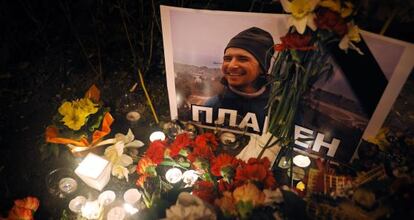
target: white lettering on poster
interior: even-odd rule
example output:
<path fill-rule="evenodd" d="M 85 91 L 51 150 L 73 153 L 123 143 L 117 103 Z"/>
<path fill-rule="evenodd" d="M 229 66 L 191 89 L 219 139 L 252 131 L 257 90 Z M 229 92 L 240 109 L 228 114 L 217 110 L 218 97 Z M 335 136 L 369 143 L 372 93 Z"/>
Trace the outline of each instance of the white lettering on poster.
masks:
<path fill-rule="evenodd" d="M 314 151 L 319 152 L 322 146 L 328 148 L 327 156 L 334 157 L 340 143 L 340 139 L 333 138 L 331 143 L 326 142 L 324 141 L 325 137 L 325 135 L 321 133 L 317 133 L 316 138 L 313 137 L 314 132 L 313 130 L 296 125 L 295 126 L 295 131 L 294 136 L 296 145 L 305 148 L 310 148 Z"/>

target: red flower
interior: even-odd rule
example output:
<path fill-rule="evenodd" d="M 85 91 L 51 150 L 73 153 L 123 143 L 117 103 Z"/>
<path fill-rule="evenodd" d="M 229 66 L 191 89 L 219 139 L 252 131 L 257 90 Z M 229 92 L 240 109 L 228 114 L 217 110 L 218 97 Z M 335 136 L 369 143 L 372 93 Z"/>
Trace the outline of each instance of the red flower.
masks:
<path fill-rule="evenodd" d="M 192 162 L 194 162 L 198 159 L 204 159 L 208 161 L 209 161 L 214 158 L 214 154 L 211 148 L 207 145 L 199 145 L 194 148 L 193 152 L 188 155 L 188 159 Z"/>
<path fill-rule="evenodd" d="M 34 197 L 29 196 L 25 198 L 20 200 L 15 200 L 14 202 L 15 206 L 32 210 L 32 211 L 36 211 L 38 209 L 39 205 L 39 200 L 35 197 Z"/>
<path fill-rule="evenodd" d="M 203 133 L 205 134 L 198 135 L 195 140 L 195 143 L 196 147 L 202 146 L 209 145 L 212 149 L 214 152 L 217 148 L 218 144 L 216 137 L 213 133 Z"/>
<path fill-rule="evenodd" d="M 188 133 L 184 133 L 177 135 L 175 140 L 174 141 L 171 145 L 170 150 L 170 156 L 174 158 L 175 157 L 178 155 L 181 150 L 182 149 L 188 146 L 191 146 L 192 142 L 192 141 L 189 137 Z"/>
<path fill-rule="evenodd" d="M 213 204 L 214 201 L 217 196 L 215 192 L 214 185 L 212 182 L 206 181 L 199 181 L 195 183 L 192 193 L 208 203 Z"/>
<path fill-rule="evenodd" d="M 270 162 L 266 157 L 261 159 L 251 158 L 248 160 L 247 164 L 244 164 L 238 168 L 237 168 L 236 172 L 235 181 L 238 186 L 248 181 L 262 182 L 263 183 L 265 188 L 273 188 L 276 186 L 276 182 L 270 169 Z"/>
<path fill-rule="evenodd" d="M 150 172 L 152 169 L 153 168 L 155 172 L 155 167 L 156 165 L 151 159 L 147 157 L 144 157 L 139 160 L 139 161 L 136 168 L 137 173 L 141 175 L 150 175 L 154 173 Z"/>
<path fill-rule="evenodd" d="M 144 186 L 144 184 L 146 180 L 146 179 L 150 176 L 146 174 L 142 175 L 136 180 L 136 185 L 139 187 L 143 188 Z"/>
<path fill-rule="evenodd" d="M 158 165 L 160 163 L 164 160 L 164 152 L 166 148 L 166 143 L 167 142 L 158 140 L 153 142 L 149 145 L 149 146 L 145 154 L 145 156 L 149 158 L 155 163 Z"/>
<path fill-rule="evenodd" d="M 33 215 L 33 211 L 30 209 L 25 208 L 16 206 L 12 206 L 14 207 L 10 210 L 7 220 L 32 220 L 34 219 Z"/>
<path fill-rule="evenodd" d="M 323 29 L 334 32 L 341 37 L 345 35 L 348 31 L 348 28 L 346 22 L 341 16 L 339 13 L 333 11 L 326 8 L 321 8 L 321 9 L 317 11 L 315 21 L 316 25 L 319 29 Z"/>
<path fill-rule="evenodd" d="M 233 184 L 228 183 L 228 182 L 223 179 L 220 179 L 218 182 L 218 188 L 220 192 L 228 191 L 232 192 L 235 188 L 235 185 Z"/>
<path fill-rule="evenodd" d="M 303 35 L 296 32 L 292 32 L 294 33 L 288 33 L 283 37 L 280 38 L 282 42 L 283 43 L 275 45 L 275 50 L 279 51 L 286 50 L 298 50 L 302 51 L 311 50 L 315 49 L 315 46 L 310 44 L 311 39 L 311 35 L 309 34 Z"/>
<path fill-rule="evenodd" d="M 227 154 L 221 154 L 212 160 L 211 173 L 215 176 L 223 176 L 229 174 L 225 172 L 229 172 L 233 171 L 233 174 L 237 166 L 239 165 L 240 161 L 234 157 Z M 229 169 L 230 167 L 230 171 Z"/>

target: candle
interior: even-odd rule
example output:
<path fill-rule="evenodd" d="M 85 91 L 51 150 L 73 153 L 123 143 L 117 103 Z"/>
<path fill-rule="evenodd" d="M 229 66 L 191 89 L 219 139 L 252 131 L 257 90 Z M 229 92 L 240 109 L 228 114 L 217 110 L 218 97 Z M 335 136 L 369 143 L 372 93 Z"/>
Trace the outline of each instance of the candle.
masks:
<path fill-rule="evenodd" d="M 236 141 L 236 137 L 235 134 L 234 134 L 230 132 L 224 132 L 220 135 L 220 139 L 221 143 L 226 144 L 230 144 L 235 142 Z"/>
<path fill-rule="evenodd" d="M 75 179 L 68 177 L 64 177 L 66 178 L 62 178 L 59 182 L 59 188 L 61 192 L 65 194 L 69 194 L 73 192 L 77 189 L 77 183 Z"/>
<path fill-rule="evenodd" d="M 130 214 L 131 215 L 133 215 L 139 211 L 138 209 L 134 207 L 130 204 L 129 203 L 125 203 L 123 206 L 126 212 Z"/>
<path fill-rule="evenodd" d="M 190 187 L 197 181 L 198 177 L 198 173 L 194 170 L 188 170 L 184 172 L 182 176 L 183 178 L 183 182 L 186 184 L 185 187 Z"/>
<path fill-rule="evenodd" d="M 81 213 L 82 217 L 86 218 L 87 219 L 98 219 L 101 213 L 101 208 L 97 200 L 95 201 L 87 201 L 81 209 Z"/>
<path fill-rule="evenodd" d="M 98 200 L 101 205 L 106 206 L 110 204 L 115 200 L 116 196 L 114 191 L 108 190 L 103 192 L 98 196 Z"/>
<path fill-rule="evenodd" d="M 109 161 L 93 153 L 89 153 L 83 160 L 75 170 L 75 173 L 88 185 L 100 191 L 104 188 L 109 181 L 110 177 L 111 169 L 111 165 Z"/>
<path fill-rule="evenodd" d="M 161 140 L 161 141 L 165 140 L 165 134 L 163 132 L 159 131 L 156 131 L 152 133 L 149 138 L 151 142 L 155 141 L 156 140 Z"/>
<path fill-rule="evenodd" d="M 302 155 L 296 155 L 293 159 L 293 163 L 298 166 L 304 168 L 309 166 L 311 162 L 309 157 Z"/>
<path fill-rule="evenodd" d="M 182 179 L 183 175 L 181 170 L 177 168 L 172 168 L 168 170 L 165 175 L 167 181 L 174 184 L 175 183 L 179 182 Z"/>
<path fill-rule="evenodd" d="M 116 207 L 112 208 L 108 213 L 107 216 L 107 220 L 122 220 L 124 219 L 126 214 L 125 215 L 125 211 L 124 208 L 120 207 Z"/>
<path fill-rule="evenodd" d="M 78 196 L 76 197 L 69 202 L 69 209 L 72 211 L 76 213 L 80 213 L 81 211 L 82 206 L 86 203 L 86 198 L 82 196 Z"/>
<path fill-rule="evenodd" d="M 128 121 L 133 122 L 137 122 L 141 117 L 140 113 L 139 113 L 136 111 L 131 111 L 127 113 L 126 118 Z"/>
<path fill-rule="evenodd" d="M 135 188 L 131 188 L 124 193 L 123 197 L 125 202 L 130 204 L 133 205 L 137 203 L 140 199 L 141 197 L 141 193 Z"/>

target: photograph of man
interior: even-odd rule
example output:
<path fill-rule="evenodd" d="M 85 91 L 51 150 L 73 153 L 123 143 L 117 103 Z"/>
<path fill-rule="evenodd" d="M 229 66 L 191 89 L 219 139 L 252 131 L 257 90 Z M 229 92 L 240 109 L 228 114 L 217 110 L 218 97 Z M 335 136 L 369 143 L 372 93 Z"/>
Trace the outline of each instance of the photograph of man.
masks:
<path fill-rule="evenodd" d="M 224 90 L 219 94 L 211 98 L 204 103 L 204 106 L 213 107 L 214 115 L 217 116 L 217 112 L 219 108 L 237 110 L 237 114 L 243 119 L 247 113 L 254 113 L 261 131 L 263 126 L 267 112 L 266 107 L 268 100 L 270 89 L 268 85 L 267 75 L 268 71 L 274 51 L 273 47 L 274 43 L 273 39 L 270 33 L 262 29 L 255 27 L 251 27 L 239 33 L 230 40 L 224 50 L 223 61 L 222 60 L 221 70 L 223 77 L 221 81 L 224 86 Z"/>

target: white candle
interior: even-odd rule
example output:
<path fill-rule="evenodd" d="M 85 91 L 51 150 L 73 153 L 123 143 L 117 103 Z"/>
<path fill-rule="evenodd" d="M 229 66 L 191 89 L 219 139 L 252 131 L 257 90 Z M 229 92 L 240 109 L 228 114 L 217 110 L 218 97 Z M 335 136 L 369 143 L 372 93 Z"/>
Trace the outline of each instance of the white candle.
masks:
<path fill-rule="evenodd" d="M 183 182 L 187 185 L 184 187 L 190 187 L 197 181 L 198 177 L 199 177 L 197 172 L 194 170 L 188 170 L 183 173 Z"/>
<path fill-rule="evenodd" d="M 139 210 L 130 204 L 129 203 L 125 203 L 123 206 L 126 212 L 130 214 L 131 215 L 133 215 L 139 211 Z"/>
<path fill-rule="evenodd" d="M 120 207 L 116 207 L 112 208 L 108 213 L 107 216 L 107 220 L 123 220 L 125 217 L 126 216 L 124 208 Z"/>
<path fill-rule="evenodd" d="M 80 213 L 83 205 L 86 203 L 86 198 L 82 196 L 78 196 L 76 197 L 69 202 L 69 209 L 74 212 L 76 213 Z"/>
<path fill-rule="evenodd" d="M 159 131 L 156 131 L 152 133 L 149 138 L 151 142 L 155 141 L 156 140 L 161 140 L 161 141 L 165 140 L 165 134 L 163 132 Z"/>
<path fill-rule="evenodd" d="M 69 194 L 73 192 L 77 189 L 77 183 L 75 179 L 68 177 L 64 177 L 66 178 L 62 178 L 59 182 L 59 187 L 60 191 L 66 194 Z"/>
<path fill-rule="evenodd" d="M 114 191 L 108 190 L 103 192 L 98 196 L 98 200 L 101 205 L 106 206 L 110 204 L 115 200 L 116 196 Z"/>
<path fill-rule="evenodd" d="M 82 218 L 83 217 L 85 217 L 87 219 L 98 219 L 101 213 L 101 208 L 97 200 L 93 201 L 87 201 L 81 209 Z"/>
<path fill-rule="evenodd" d="M 135 188 L 131 188 L 126 191 L 123 196 L 125 202 L 133 205 L 137 203 L 141 198 L 141 193 Z"/>
<path fill-rule="evenodd" d="M 181 170 L 177 168 L 172 168 L 168 170 L 165 175 L 167 181 L 174 184 L 175 183 L 179 182 L 182 179 L 183 175 Z"/>
<path fill-rule="evenodd" d="M 220 139 L 221 143 L 226 144 L 234 143 L 236 140 L 236 138 L 235 134 L 234 134 L 230 132 L 225 132 L 220 135 Z"/>
<path fill-rule="evenodd" d="M 141 117 L 141 116 L 138 112 L 134 111 L 130 111 L 132 112 L 128 112 L 126 116 L 126 119 L 131 122 L 137 122 Z"/>
<path fill-rule="evenodd" d="M 309 157 L 302 155 L 296 155 L 293 159 L 293 163 L 297 166 L 304 168 L 309 166 L 311 162 Z"/>

